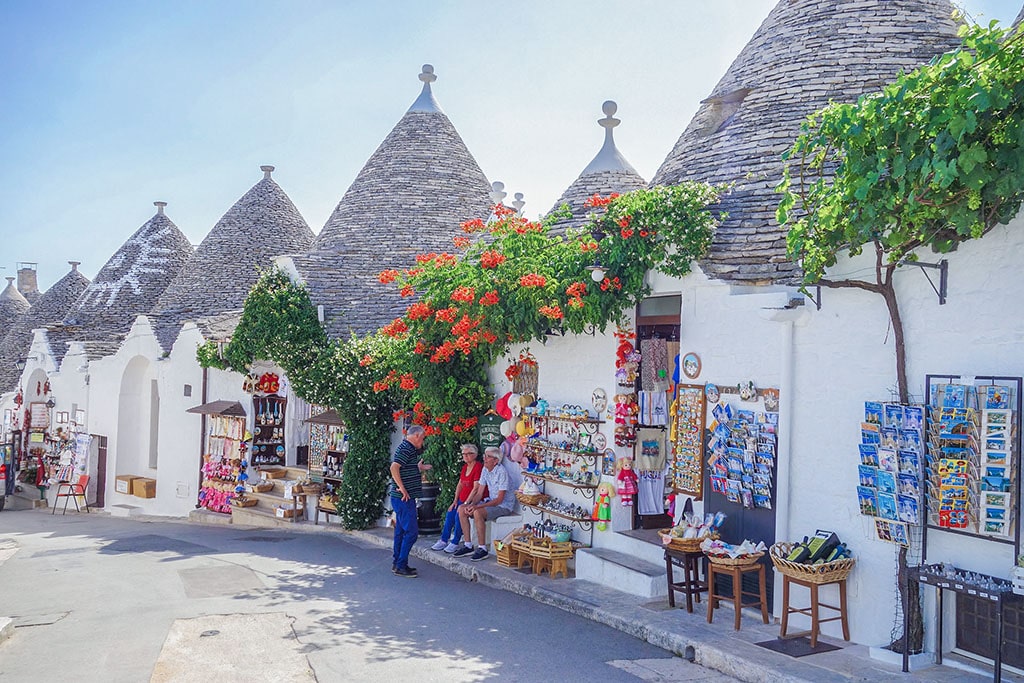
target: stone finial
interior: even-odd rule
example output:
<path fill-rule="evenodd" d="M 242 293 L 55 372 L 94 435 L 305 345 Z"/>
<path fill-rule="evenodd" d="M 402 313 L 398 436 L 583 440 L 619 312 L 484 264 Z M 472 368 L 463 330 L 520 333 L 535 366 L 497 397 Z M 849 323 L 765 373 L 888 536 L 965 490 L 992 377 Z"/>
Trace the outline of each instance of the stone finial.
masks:
<path fill-rule="evenodd" d="M 167 206 L 167 202 L 161 201 L 154 201 L 153 203 L 157 208 L 157 213 L 163 216 L 164 212 L 164 208 Z"/>
<path fill-rule="evenodd" d="M 441 113 L 441 109 L 439 105 L 432 95 L 431 84 L 437 80 L 433 66 L 429 64 L 423 64 L 421 72 L 418 77 L 423 84 L 423 88 L 419 96 L 408 111 L 413 112 Z"/>
<path fill-rule="evenodd" d="M 610 131 L 622 122 L 618 119 L 614 118 L 614 115 L 617 111 L 617 105 L 615 101 L 608 100 L 603 103 L 602 108 L 603 113 L 606 115 L 605 118 L 597 120 L 600 126 Z"/>
<path fill-rule="evenodd" d="M 77 261 L 68 261 L 68 262 L 71 267 L 72 271 L 77 271 L 77 269 L 81 262 Z"/>
<path fill-rule="evenodd" d="M 512 207 L 516 210 L 518 214 L 522 215 L 523 208 L 526 202 L 525 202 L 523 193 L 518 192 L 514 194 L 514 201 L 511 202 Z"/>
<path fill-rule="evenodd" d="M 581 175 L 606 171 L 621 171 L 636 173 L 635 169 L 630 165 L 616 148 L 613 135 L 613 129 L 621 123 L 620 119 L 615 118 L 614 114 L 618 111 L 616 102 L 609 100 L 602 103 L 602 110 L 606 117 L 598 120 L 599 125 L 605 130 L 605 138 L 602 148 L 586 168 Z"/>
<path fill-rule="evenodd" d="M 264 179 L 271 179 L 271 173 L 275 170 L 275 166 L 271 165 L 261 165 L 260 168 L 264 173 Z"/>
<path fill-rule="evenodd" d="M 13 286 L 13 282 L 15 279 L 15 277 L 11 276 L 5 278 L 8 282 L 8 287 Z"/>
<path fill-rule="evenodd" d="M 491 190 L 489 194 L 492 204 L 496 205 L 502 202 L 503 199 L 507 196 L 507 192 L 504 191 L 505 183 L 498 181 L 491 182 Z"/>

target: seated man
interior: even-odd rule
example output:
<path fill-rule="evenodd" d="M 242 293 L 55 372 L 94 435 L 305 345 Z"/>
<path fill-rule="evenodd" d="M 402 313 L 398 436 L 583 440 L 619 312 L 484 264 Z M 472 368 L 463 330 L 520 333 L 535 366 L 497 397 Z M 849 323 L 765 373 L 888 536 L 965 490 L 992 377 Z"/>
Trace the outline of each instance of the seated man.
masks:
<path fill-rule="evenodd" d="M 468 500 L 458 508 L 460 524 L 465 534 L 466 544 L 452 554 L 458 558 L 472 553 L 471 561 L 479 561 L 485 559 L 489 554 L 486 542 L 486 521 L 512 514 L 515 500 L 507 472 L 501 463 L 503 457 L 501 451 L 495 447 L 489 447 L 484 451 L 483 462 L 484 468 Z M 474 523 L 478 548 L 474 551 L 469 529 L 470 518 Z"/>

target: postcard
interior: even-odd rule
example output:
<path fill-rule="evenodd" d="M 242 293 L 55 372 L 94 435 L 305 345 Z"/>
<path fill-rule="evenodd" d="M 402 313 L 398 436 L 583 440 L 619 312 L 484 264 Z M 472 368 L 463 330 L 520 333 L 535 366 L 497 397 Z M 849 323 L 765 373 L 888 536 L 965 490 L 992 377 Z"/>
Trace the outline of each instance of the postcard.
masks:
<path fill-rule="evenodd" d="M 744 507 L 749 509 L 754 507 L 753 499 L 753 495 L 751 491 L 744 489 L 741 492 L 741 497 L 742 503 Z"/>
<path fill-rule="evenodd" d="M 899 449 L 912 450 L 916 452 L 921 452 L 922 446 L 922 438 L 919 429 L 905 429 L 899 431 Z"/>
<path fill-rule="evenodd" d="M 966 511 L 940 511 L 939 516 L 939 526 L 947 528 L 966 528 L 970 522 Z"/>
<path fill-rule="evenodd" d="M 1000 492 L 984 491 L 982 497 L 983 505 L 988 506 L 995 506 L 1008 507 L 1009 503 L 1009 492 Z"/>
<path fill-rule="evenodd" d="M 880 517 L 893 521 L 898 521 L 898 511 L 896 498 L 895 494 L 889 493 L 883 493 L 879 492 L 877 495 L 878 509 L 878 513 Z"/>
<path fill-rule="evenodd" d="M 861 464 L 869 466 L 877 467 L 879 463 L 878 456 L 878 447 L 873 444 L 860 444 L 859 447 L 860 452 Z"/>
<path fill-rule="evenodd" d="M 917 497 L 905 495 L 897 495 L 898 516 L 900 521 L 915 525 L 919 523 L 919 503 Z"/>
<path fill-rule="evenodd" d="M 876 487 L 880 493 L 896 493 L 896 479 L 894 474 L 885 470 L 879 469 L 876 473 Z"/>
<path fill-rule="evenodd" d="M 985 478 L 994 477 L 1005 478 L 1007 473 L 1007 466 L 985 466 Z"/>
<path fill-rule="evenodd" d="M 1008 461 L 1008 453 L 1004 451 L 986 451 L 984 455 L 984 465 L 1006 465 Z"/>
<path fill-rule="evenodd" d="M 897 428 L 893 427 L 883 427 L 880 431 L 880 443 L 882 447 L 895 449 L 899 447 L 899 433 Z"/>
<path fill-rule="evenodd" d="M 984 510 L 986 520 L 996 520 L 1001 521 L 1005 520 L 1008 515 L 1008 510 L 1004 507 L 985 507 Z"/>
<path fill-rule="evenodd" d="M 883 423 L 884 418 L 883 405 L 879 402 L 870 402 L 865 402 L 864 422 L 880 425 Z"/>
<path fill-rule="evenodd" d="M 909 545 L 909 536 L 906 524 L 896 523 L 892 523 L 890 526 L 890 533 L 893 543 L 906 546 Z"/>
<path fill-rule="evenodd" d="M 920 492 L 920 483 L 916 474 L 901 474 L 897 475 L 897 481 L 898 493 L 905 495 L 919 496 Z"/>
<path fill-rule="evenodd" d="M 898 457 L 898 469 L 900 473 L 917 475 L 920 470 L 920 458 L 918 454 L 907 451 L 900 451 Z"/>
<path fill-rule="evenodd" d="M 884 403 L 885 422 L 884 424 L 889 427 L 899 429 L 903 427 L 904 413 L 904 408 L 901 404 Z"/>
<path fill-rule="evenodd" d="M 924 426 L 924 411 L 922 407 L 918 406 L 904 406 L 904 416 L 903 425 L 904 429 L 914 429 L 921 430 Z"/>
<path fill-rule="evenodd" d="M 945 408 L 966 408 L 966 385 L 948 384 L 944 386 L 942 400 L 942 406 Z"/>
<path fill-rule="evenodd" d="M 998 410 L 992 409 L 983 412 L 983 423 L 987 425 L 1009 425 L 1012 421 L 1009 410 Z"/>
<path fill-rule="evenodd" d="M 895 450 L 888 448 L 878 448 L 879 468 L 889 472 L 894 473 L 898 471 L 898 458 L 897 453 Z"/>
<path fill-rule="evenodd" d="M 886 519 L 875 518 L 875 526 L 877 535 L 880 540 L 888 541 L 892 541 L 890 528 L 890 524 Z"/>
<path fill-rule="evenodd" d="M 1007 442 L 1005 438 L 992 437 L 984 439 L 985 447 L 984 445 L 985 450 L 1007 450 Z"/>
<path fill-rule="evenodd" d="M 1010 387 L 1004 386 L 989 385 L 979 388 L 979 393 L 983 400 L 983 406 L 987 409 L 1005 409 L 1009 407 L 1009 404 L 1011 392 Z"/>
<path fill-rule="evenodd" d="M 983 525 L 983 533 L 997 535 L 1007 535 L 1008 523 L 1001 521 L 986 520 Z"/>
<path fill-rule="evenodd" d="M 770 496 L 760 495 L 756 493 L 753 496 L 754 507 L 764 509 L 772 509 L 771 499 Z"/>
<path fill-rule="evenodd" d="M 877 516 L 877 493 L 875 489 L 870 487 L 858 486 L 857 488 L 858 500 L 861 514 L 871 516 Z"/>
<path fill-rule="evenodd" d="M 859 481 L 861 486 L 876 487 L 877 483 L 876 477 L 878 470 L 875 468 L 861 465 L 858 466 L 859 476 Z"/>

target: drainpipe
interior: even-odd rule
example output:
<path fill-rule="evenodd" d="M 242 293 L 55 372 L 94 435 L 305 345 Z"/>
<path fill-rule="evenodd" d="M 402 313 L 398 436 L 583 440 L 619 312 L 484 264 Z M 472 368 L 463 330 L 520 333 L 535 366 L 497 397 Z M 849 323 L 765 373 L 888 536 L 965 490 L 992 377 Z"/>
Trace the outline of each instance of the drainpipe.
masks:
<path fill-rule="evenodd" d="M 792 472 L 792 433 L 795 386 L 794 377 L 794 324 L 807 318 L 809 314 L 805 307 L 796 304 L 793 299 L 784 308 L 764 308 L 760 312 L 762 318 L 781 323 L 780 348 L 779 410 L 778 441 L 778 456 L 776 467 L 776 539 L 790 539 L 792 535 L 790 527 L 792 488 L 791 482 Z M 781 595 L 782 575 L 776 571 L 774 591 L 776 595 Z M 777 600 L 774 612 L 779 613 L 781 606 Z"/>

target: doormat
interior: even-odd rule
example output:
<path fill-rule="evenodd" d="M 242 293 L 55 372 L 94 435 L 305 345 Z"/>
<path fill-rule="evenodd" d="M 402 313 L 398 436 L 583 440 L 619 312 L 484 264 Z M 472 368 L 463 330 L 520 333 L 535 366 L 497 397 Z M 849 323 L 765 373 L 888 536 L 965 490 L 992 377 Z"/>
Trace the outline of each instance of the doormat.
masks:
<path fill-rule="evenodd" d="M 756 645 L 774 651 L 796 658 L 814 654 L 818 654 L 842 649 L 840 647 L 819 641 L 817 645 L 812 648 L 809 639 L 805 637 L 796 638 L 778 639 L 756 643 Z"/>

